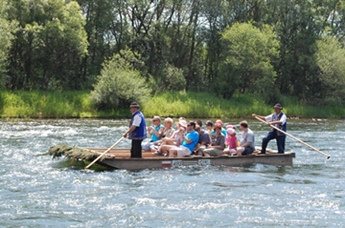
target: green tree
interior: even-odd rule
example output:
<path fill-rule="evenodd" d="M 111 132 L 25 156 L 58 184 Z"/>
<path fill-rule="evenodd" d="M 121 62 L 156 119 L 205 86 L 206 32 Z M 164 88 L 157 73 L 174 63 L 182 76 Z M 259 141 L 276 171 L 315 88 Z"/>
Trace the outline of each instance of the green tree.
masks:
<path fill-rule="evenodd" d="M 288 1 L 282 0 L 268 0 L 269 6 L 267 9 L 267 14 L 271 16 L 266 18 L 266 23 L 273 25 L 280 41 L 280 51 L 279 62 L 275 66 L 278 75 L 277 77 L 276 84 L 282 94 L 293 95 L 302 99 L 308 99 L 315 92 L 314 88 L 317 83 L 316 72 L 317 74 L 317 67 L 315 57 L 315 53 L 317 49 L 316 44 L 321 29 L 320 25 L 316 19 L 316 10 L 314 1 L 295 0 Z"/>
<path fill-rule="evenodd" d="M 318 49 L 316 56 L 317 64 L 319 68 L 319 74 L 317 75 L 320 83 L 319 83 L 317 88 L 319 92 L 315 94 L 314 99 L 317 98 L 324 100 L 324 102 L 331 102 L 335 104 L 345 104 L 344 98 L 345 94 L 345 50 L 337 39 L 333 37 L 323 37 L 321 40 L 317 41 L 317 45 Z"/>
<path fill-rule="evenodd" d="M 126 1 L 118 0 L 77 0 L 86 19 L 85 29 L 87 34 L 87 40 L 89 44 L 88 49 L 88 54 L 83 57 L 82 63 L 80 69 L 80 73 L 87 83 L 86 86 L 91 88 L 101 70 L 103 61 L 111 58 L 115 52 L 116 54 L 128 44 L 128 38 L 126 35 L 128 30 L 127 27 L 125 8 Z"/>
<path fill-rule="evenodd" d="M 91 93 L 91 97 L 94 104 L 100 109 L 108 109 L 122 107 L 129 105 L 132 101 L 144 102 L 150 97 L 151 89 L 147 86 L 145 78 L 141 74 L 136 68 L 137 64 L 142 64 L 140 57 L 136 57 L 135 54 L 128 50 L 124 50 L 119 53 L 114 55 L 112 59 L 104 63 L 101 73 L 98 77 L 94 89 Z"/>
<path fill-rule="evenodd" d="M 19 0 L 9 2 L 8 19 L 18 21 L 18 25 L 15 30 L 9 58 L 9 79 L 7 82 L 8 87 L 12 89 L 42 89 L 46 90 L 63 89 L 82 89 L 85 79 L 78 74 L 82 57 L 87 54 L 87 45 L 86 34 L 84 28 L 85 20 L 81 13 L 78 3 L 74 1 L 65 2 L 61 0 L 40 0 L 34 1 Z"/>
<path fill-rule="evenodd" d="M 161 77 L 159 77 L 158 82 L 158 86 L 160 91 L 180 91 L 185 89 L 186 87 L 186 80 L 184 76 L 183 71 L 182 69 L 179 69 L 173 65 L 165 64 L 164 67 Z"/>
<path fill-rule="evenodd" d="M 252 92 L 266 93 L 268 89 L 272 90 L 276 74 L 274 70 L 273 63 L 279 57 L 279 41 L 277 40 L 277 36 L 273 31 L 272 27 L 268 25 L 264 25 L 261 29 L 256 27 L 250 23 L 235 23 L 221 34 L 224 41 L 224 60 L 220 68 L 220 76 L 218 82 L 217 80 L 216 88 L 223 96 L 229 98 L 237 90 L 243 93 L 247 91 Z"/>
<path fill-rule="evenodd" d="M 9 49 L 11 44 L 11 40 L 13 39 L 12 33 L 14 26 L 14 24 L 9 22 L 6 18 L 6 14 L 7 2 L 4 0 L 0 0 L 0 88 L 3 88 L 4 86 L 6 75 L 6 68 L 8 64 L 7 60 L 8 56 Z"/>
<path fill-rule="evenodd" d="M 321 32 L 325 34 L 337 37 L 338 40 L 344 41 L 345 35 L 345 1 L 341 0 L 313 0 L 313 9 L 315 12 L 315 20 L 320 26 Z"/>

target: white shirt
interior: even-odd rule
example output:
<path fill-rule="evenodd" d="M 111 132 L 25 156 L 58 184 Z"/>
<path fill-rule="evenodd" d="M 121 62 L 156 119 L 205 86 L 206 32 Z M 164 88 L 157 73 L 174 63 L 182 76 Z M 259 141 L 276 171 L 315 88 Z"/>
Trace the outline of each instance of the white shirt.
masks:
<path fill-rule="evenodd" d="M 133 119 L 132 127 L 133 126 L 139 127 L 141 123 L 142 119 L 139 115 L 135 115 Z"/>
<path fill-rule="evenodd" d="M 275 121 L 279 121 L 283 122 L 282 123 L 283 126 L 286 122 L 287 118 L 285 114 L 283 114 L 281 118 L 280 119 L 280 120 L 279 119 L 273 120 L 273 114 L 266 116 L 265 119 L 267 122 Z M 281 114 L 280 113 L 276 115 L 277 117 Z"/>

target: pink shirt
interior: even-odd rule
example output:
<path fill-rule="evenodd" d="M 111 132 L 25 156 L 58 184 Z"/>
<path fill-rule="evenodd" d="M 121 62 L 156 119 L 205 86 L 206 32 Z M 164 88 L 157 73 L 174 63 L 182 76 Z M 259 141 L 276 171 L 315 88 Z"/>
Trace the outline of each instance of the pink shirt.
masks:
<path fill-rule="evenodd" d="M 175 132 L 172 137 L 173 138 L 177 141 L 174 142 L 176 142 L 176 146 L 180 146 L 182 143 L 184 139 L 183 137 L 183 133 L 182 135 L 179 131 L 175 131 Z"/>
<path fill-rule="evenodd" d="M 229 143 L 229 149 L 236 149 L 237 147 L 236 143 L 237 139 L 237 137 L 236 136 L 232 136 L 228 138 L 229 142 L 228 145 Z"/>

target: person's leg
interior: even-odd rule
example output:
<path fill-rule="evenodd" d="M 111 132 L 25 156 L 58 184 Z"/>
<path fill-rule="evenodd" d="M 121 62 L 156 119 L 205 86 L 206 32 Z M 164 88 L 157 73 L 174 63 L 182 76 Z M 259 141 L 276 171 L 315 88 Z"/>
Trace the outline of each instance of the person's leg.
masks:
<path fill-rule="evenodd" d="M 237 150 L 235 149 L 230 149 L 230 155 L 236 155 L 237 154 Z"/>
<path fill-rule="evenodd" d="M 131 147 L 130 151 L 131 155 L 130 156 L 131 158 L 134 157 L 135 151 L 135 141 L 137 140 L 131 140 Z"/>
<path fill-rule="evenodd" d="M 237 156 L 241 156 L 245 149 L 244 147 L 237 147 Z"/>
<path fill-rule="evenodd" d="M 208 148 L 210 149 L 205 149 L 203 152 L 203 154 L 207 157 L 214 156 L 213 153 L 213 148 Z"/>
<path fill-rule="evenodd" d="M 223 154 L 223 150 L 221 149 L 215 149 L 216 156 L 221 156 Z"/>
<path fill-rule="evenodd" d="M 182 147 L 176 150 L 177 154 L 177 157 L 184 157 L 192 154 L 191 153 L 191 152 L 188 148 Z"/>
<path fill-rule="evenodd" d="M 266 149 L 269 142 L 271 140 L 275 138 L 275 134 L 274 132 L 270 132 L 265 136 L 267 137 L 264 137 L 262 141 L 262 145 L 261 154 L 265 154 L 266 153 Z"/>
<path fill-rule="evenodd" d="M 132 140 L 131 156 L 131 158 L 142 158 L 142 145 L 141 147 L 142 140 Z"/>
<path fill-rule="evenodd" d="M 161 155 L 160 148 L 160 147 L 161 146 L 157 145 L 152 144 L 150 148 L 150 152 L 151 150 L 152 154 L 156 154 Z"/>
<path fill-rule="evenodd" d="M 278 136 L 280 137 L 276 137 L 278 152 L 279 153 L 284 153 L 285 149 L 285 140 L 286 136 Z"/>
<path fill-rule="evenodd" d="M 229 154 L 230 155 L 231 154 L 231 150 L 229 148 L 225 148 L 223 151 L 223 154 Z"/>
<path fill-rule="evenodd" d="M 177 155 L 177 150 L 180 148 L 175 146 L 173 147 L 169 150 L 169 157 L 176 157 Z"/>
<path fill-rule="evenodd" d="M 172 148 L 177 146 L 171 145 L 162 145 L 159 149 L 160 152 L 165 153 L 169 153 L 169 150 Z"/>
<path fill-rule="evenodd" d="M 223 150 L 218 149 L 214 148 L 209 148 L 211 149 L 205 149 L 204 152 L 205 156 L 207 154 L 211 156 L 218 156 L 222 155 Z"/>
<path fill-rule="evenodd" d="M 145 144 L 145 141 L 142 145 L 142 149 L 146 151 L 150 151 L 151 141 L 146 142 Z"/>
<path fill-rule="evenodd" d="M 254 148 L 248 147 L 246 147 L 242 153 L 242 155 L 246 155 L 251 154 L 254 152 Z"/>

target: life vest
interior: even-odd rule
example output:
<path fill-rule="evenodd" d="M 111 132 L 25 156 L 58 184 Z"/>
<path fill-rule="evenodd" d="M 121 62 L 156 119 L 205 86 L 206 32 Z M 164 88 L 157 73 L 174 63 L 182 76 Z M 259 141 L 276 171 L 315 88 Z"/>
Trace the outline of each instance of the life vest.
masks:
<path fill-rule="evenodd" d="M 146 138 L 147 138 L 147 134 L 145 118 L 143 114 L 142 114 L 140 110 L 136 111 L 138 112 L 133 113 L 130 123 L 129 127 L 131 127 L 135 116 L 138 115 L 142 120 L 139 127 L 135 127 L 137 128 L 132 132 L 130 133 L 128 138 L 131 139 L 138 140 L 142 140 Z"/>
<path fill-rule="evenodd" d="M 275 112 L 272 116 L 272 121 L 280 121 L 280 120 L 284 114 L 283 112 L 280 112 L 278 116 Z M 286 122 L 283 124 L 275 124 L 275 128 L 276 127 L 286 132 L 287 128 L 286 127 L 287 123 Z M 282 133 L 273 128 L 272 127 L 271 132 L 277 131 L 275 132 L 277 132 L 277 136 L 284 136 L 286 135 Z"/>

